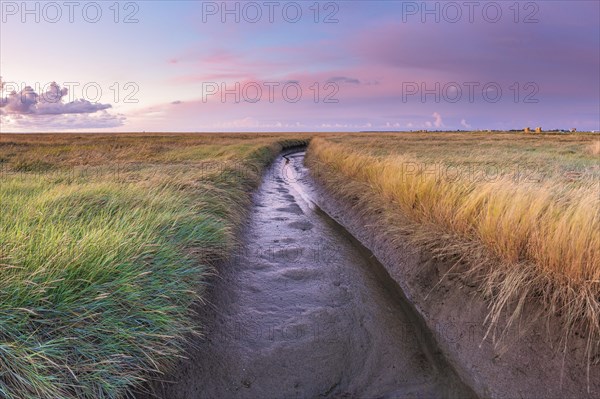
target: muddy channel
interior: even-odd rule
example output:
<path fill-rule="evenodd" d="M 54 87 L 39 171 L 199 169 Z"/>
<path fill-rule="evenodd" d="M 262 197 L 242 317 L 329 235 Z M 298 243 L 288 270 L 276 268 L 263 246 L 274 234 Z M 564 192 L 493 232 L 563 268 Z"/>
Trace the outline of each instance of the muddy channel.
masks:
<path fill-rule="evenodd" d="M 398 286 L 374 256 L 344 229 L 319 208 L 309 174 L 303 164 L 304 152 L 297 151 L 282 155 L 271 166 L 254 198 L 250 219 L 241 236 L 241 244 L 232 259 L 220 267 L 219 277 L 214 279 L 202 321 L 206 326 L 204 337 L 178 366 L 174 375 L 164 378 L 170 381 L 156 385 L 155 395 L 167 399 L 221 398 L 474 398 L 471 390 L 462 383 L 440 354 L 431 335 L 405 298 Z"/>

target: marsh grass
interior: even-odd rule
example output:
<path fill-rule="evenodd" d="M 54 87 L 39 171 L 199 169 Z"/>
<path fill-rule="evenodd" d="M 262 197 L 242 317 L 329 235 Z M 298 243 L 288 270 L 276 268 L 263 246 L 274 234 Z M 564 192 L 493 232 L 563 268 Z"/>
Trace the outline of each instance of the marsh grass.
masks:
<path fill-rule="evenodd" d="M 595 156 L 600 156 L 600 139 L 598 139 L 596 140 L 588 146 L 588 151 L 590 155 Z"/>
<path fill-rule="evenodd" d="M 427 135 L 397 134 L 313 139 L 309 149 L 311 167 L 334 191 L 355 199 L 375 211 L 389 211 L 404 216 L 408 222 L 401 232 L 418 244 L 428 247 L 441 256 L 451 256 L 466 263 L 465 276 L 478 283 L 481 291 L 489 301 L 488 334 L 499 330 L 498 343 L 512 324 L 520 320 L 524 307 L 534 302 L 542 306 L 540 316 L 558 316 L 563 325 L 550 328 L 565 337 L 572 331 L 587 338 L 589 355 L 597 349 L 600 336 L 600 194 L 598 161 L 586 149 L 596 145 L 593 136 L 574 135 L 567 137 L 544 136 L 533 139 L 522 135 L 431 134 Z M 491 174 L 456 173 L 457 170 L 471 171 L 474 160 L 480 171 L 487 165 L 502 166 Z M 432 165 L 453 166 L 453 174 L 441 173 Z M 381 226 L 385 231 L 392 231 L 391 226 Z"/>
<path fill-rule="evenodd" d="M 58 135 L 1 135 L 0 154 L 3 160 L 0 191 L 0 396 L 7 399 L 36 398 L 114 398 L 126 396 L 152 373 L 160 373 L 183 354 L 187 338 L 200 331 L 190 311 L 192 302 L 202 299 L 202 287 L 210 270 L 210 261 L 222 257 L 233 244 L 233 232 L 249 205 L 249 192 L 258 184 L 262 170 L 283 147 L 302 142 L 275 135 L 157 135 L 153 136 L 117 135 L 62 136 Z"/>

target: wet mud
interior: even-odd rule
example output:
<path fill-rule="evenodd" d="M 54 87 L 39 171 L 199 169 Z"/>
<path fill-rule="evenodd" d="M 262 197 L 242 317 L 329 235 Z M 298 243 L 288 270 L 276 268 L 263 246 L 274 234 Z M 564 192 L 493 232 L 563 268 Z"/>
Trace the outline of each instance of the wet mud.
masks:
<path fill-rule="evenodd" d="M 303 164 L 304 152 L 296 152 L 277 159 L 268 171 L 261 186 L 255 195 L 249 223 L 241 236 L 241 243 L 230 261 L 222 265 L 210 291 L 208 309 L 202 317 L 207 330 L 195 347 L 164 382 L 154 387 L 155 395 L 166 398 L 469 398 L 475 395 L 462 383 L 440 354 L 430 333 L 406 299 L 397 284 L 371 253 L 330 217 L 313 201 L 311 181 Z"/>

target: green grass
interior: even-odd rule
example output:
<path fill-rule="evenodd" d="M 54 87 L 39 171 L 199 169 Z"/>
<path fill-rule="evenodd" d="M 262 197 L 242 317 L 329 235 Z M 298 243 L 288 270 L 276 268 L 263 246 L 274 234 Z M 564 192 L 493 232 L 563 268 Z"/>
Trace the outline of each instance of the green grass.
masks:
<path fill-rule="evenodd" d="M 261 171 L 282 147 L 297 144 L 301 141 L 270 135 L 156 135 L 152 136 L 118 135 L 63 136 L 59 135 L 2 135 L 0 142 L 1 175 L 0 187 L 0 396 L 10 399 L 34 398 L 115 398 L 124 396 L 153 373 L 163 371 L 182 353 L 187 338 L 199 330 L 189 306 L 202 297 L 202 287 L 210 270 L 210 260 L 217 259 L 233 245 L 233 233 L 249 204 L 249 192 L 259 183 Z"/>

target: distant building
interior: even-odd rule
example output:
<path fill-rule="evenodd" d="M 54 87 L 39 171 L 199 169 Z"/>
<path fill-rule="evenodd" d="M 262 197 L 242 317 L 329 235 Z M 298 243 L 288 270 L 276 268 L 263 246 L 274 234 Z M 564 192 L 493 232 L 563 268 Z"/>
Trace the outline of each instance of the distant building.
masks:
<path fill-rule="evenodd" d="M 571 128 L 570 131 L 572 133 L 574 133 L 578 130 L 575 128 Z"/>
<path fill-rule="evenodd" d="M 536 127 L 535 130 L 536 133 L 540 133 L 542 132 L 542 128 L 540 127 Z"/>
<path fill-rule="evenodd" d="M 531 132 L 529 127 L 525 127 L 527 128 L 524 128 L 524 133 L 530 133 Z"/>

